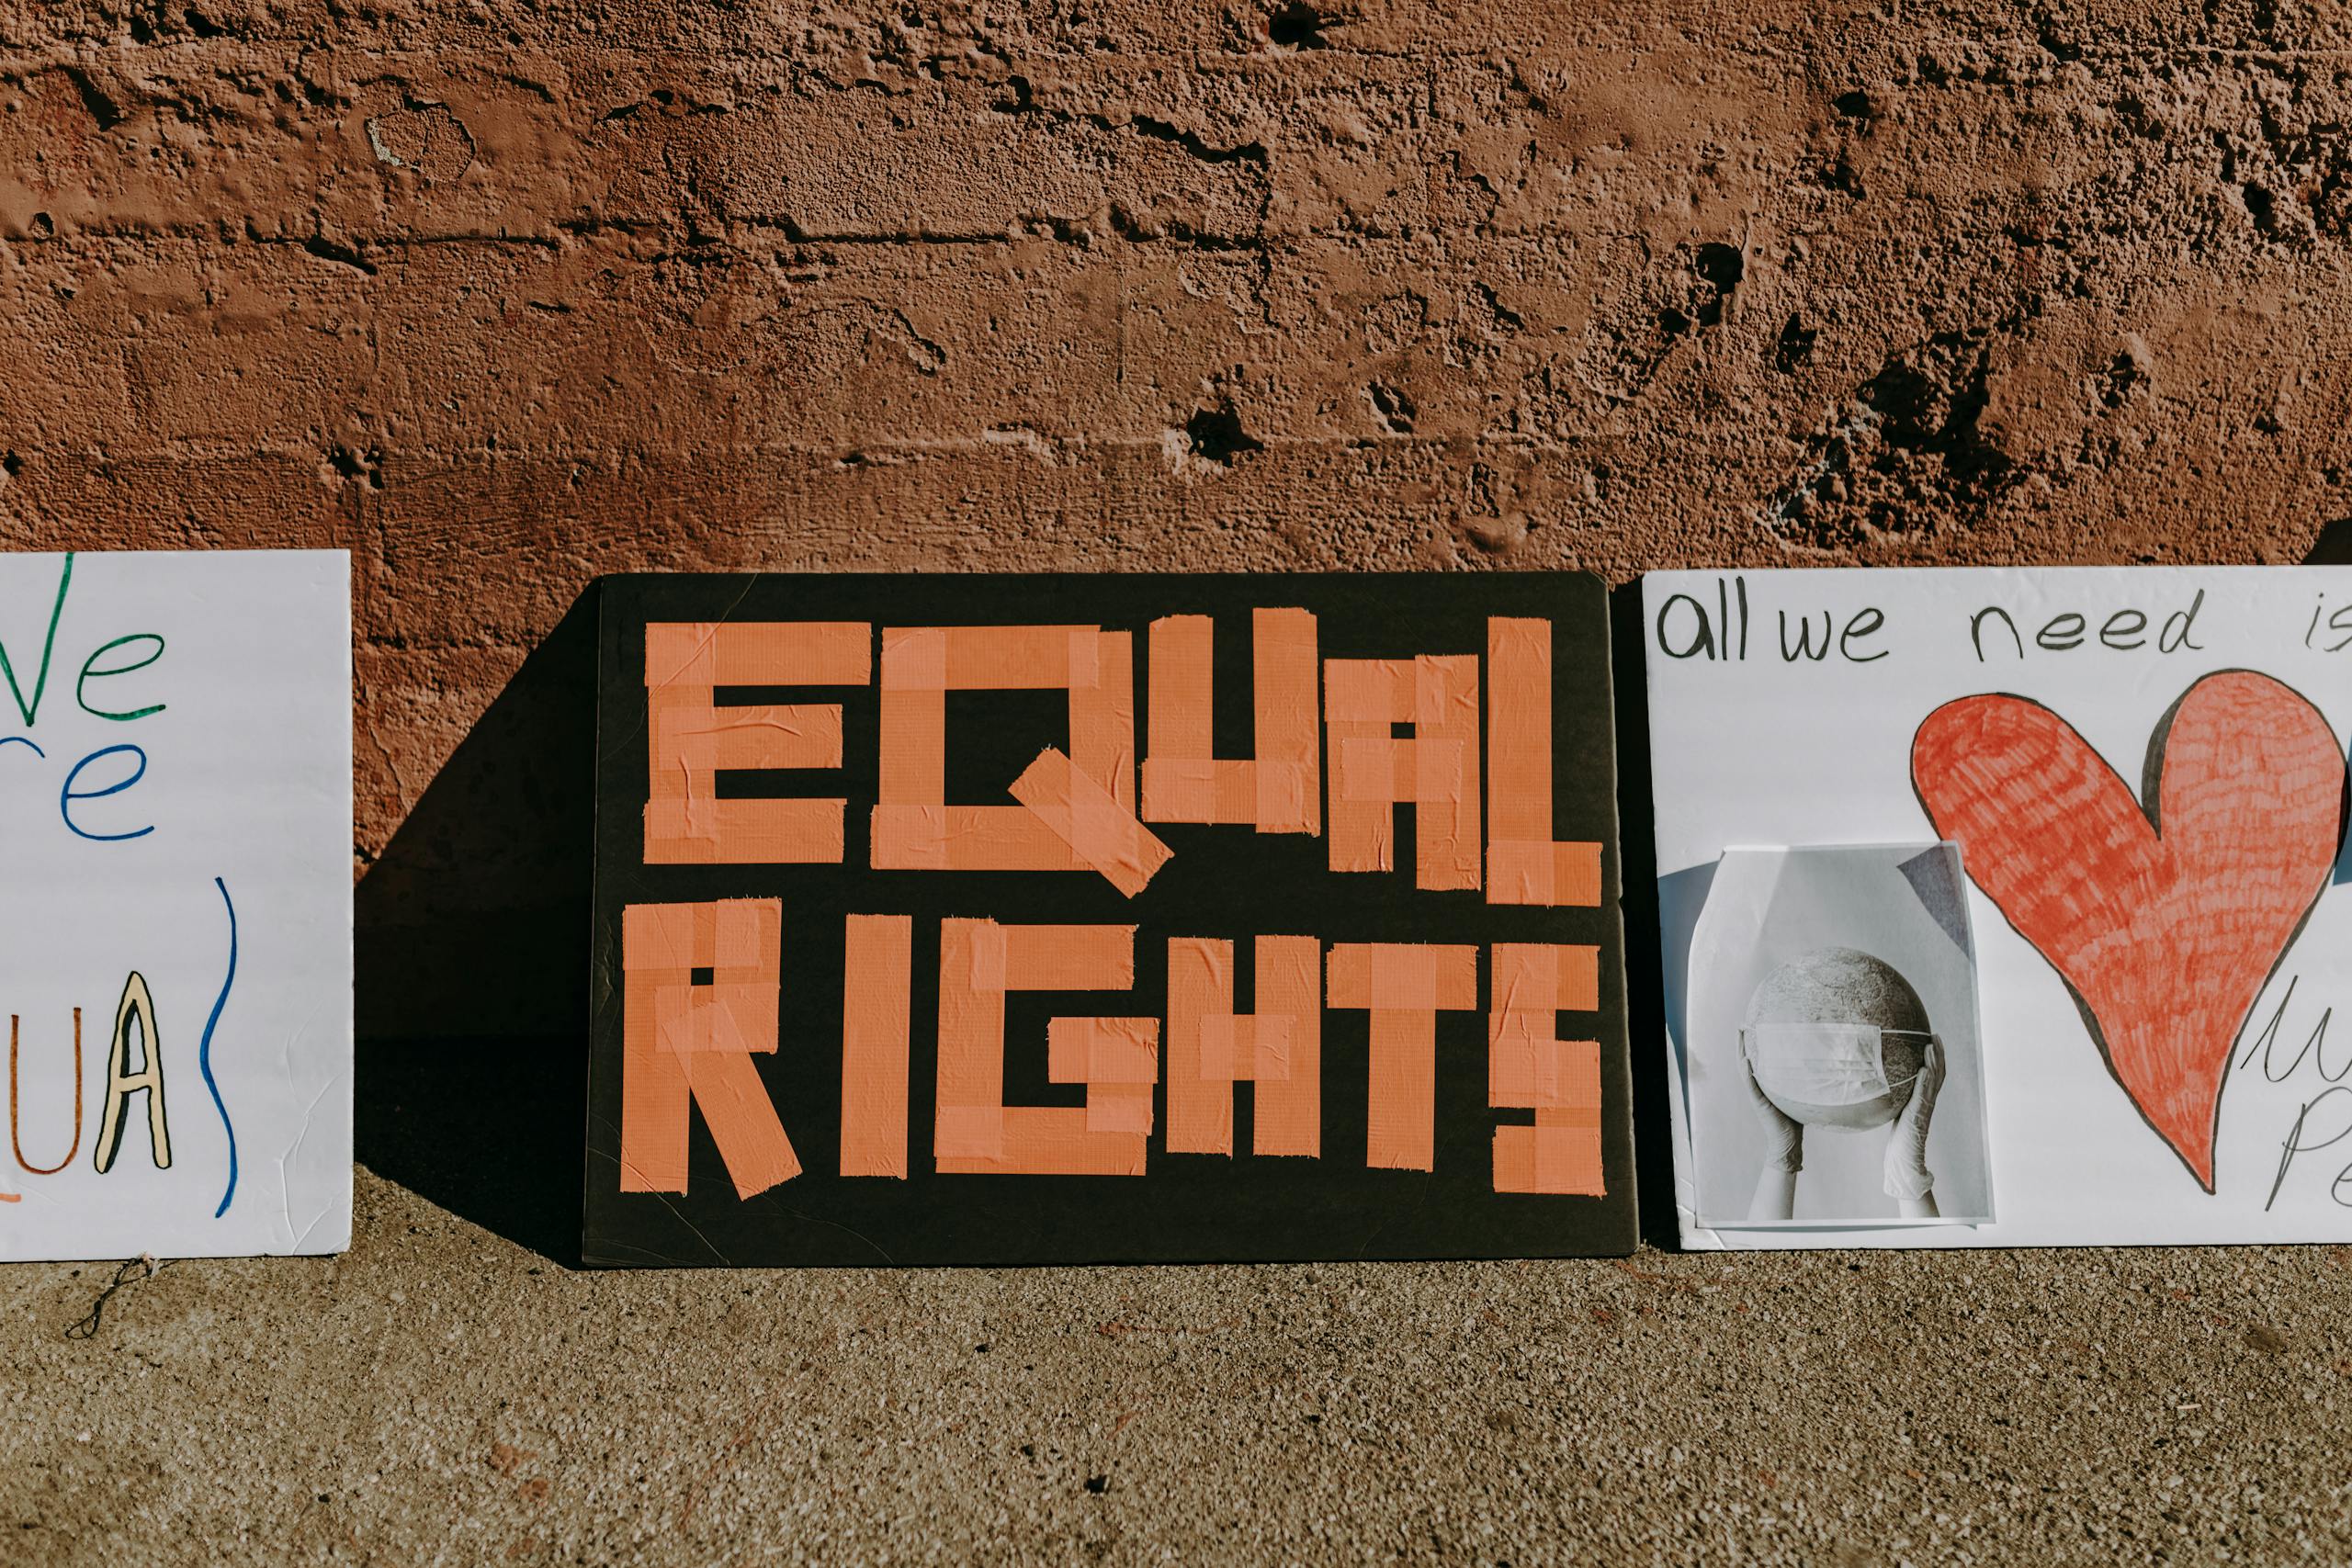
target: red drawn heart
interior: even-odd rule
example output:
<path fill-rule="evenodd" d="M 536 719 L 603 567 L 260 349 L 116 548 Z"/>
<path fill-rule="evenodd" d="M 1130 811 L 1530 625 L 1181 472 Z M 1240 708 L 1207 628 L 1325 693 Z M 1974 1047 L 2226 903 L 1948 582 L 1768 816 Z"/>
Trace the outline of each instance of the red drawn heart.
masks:
<path fill-rule="evenodd" d="M 2008 694 L 1971 696 L 1938 707 L 1919 727 L 1912 749 L 1913 784 L 1939 836 L 1959 842 L 1966 872 L 2069 986 L 2113 1077 L 2208 1192 L 2214 1190 L 2213 1149 L 2224 1073 L 2248 1012 L 2326 885 L 2343 833 L 2346 761 L 2324 717 L 2301 695 L 2267 674 L 2234 670 L 2202 677 L 2169 709 L 2152 735 L 2141 800 L 2070 725 L 2041 705 Z"/>

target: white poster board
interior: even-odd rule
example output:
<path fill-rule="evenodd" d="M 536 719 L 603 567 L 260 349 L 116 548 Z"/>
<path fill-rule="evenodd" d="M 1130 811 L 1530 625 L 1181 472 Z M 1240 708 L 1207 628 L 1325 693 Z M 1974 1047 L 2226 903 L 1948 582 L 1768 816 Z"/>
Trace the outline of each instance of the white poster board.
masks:
<path fill-rule="evenodd" d="M 0 789 L 9 802 L 5 896 L 0 896 L 0 1007 L 10 1049 L 9 1148 L 0 1158 L 0 1258 L 14 1260 L 335 1252 L 350 1232 L 353 1076 L 349 587 L 344 551 L 0 555 Z"/>
<path fill-rule="evenodd" d="M 2346 728 L 2352 728 L 2352 569 L 2246 569 L 1674 571 L 1645 581 L 1644 612 L 1678 1211 L 1691 1247 L 1967 1246 L 2352 1240 L 2352 1027 L 2330 1010 L 2352 1012 L 2352 865 L 2343 850 Z M 1693 1122 L 1711 1072 L 1738 1056 L 1721 1020 L 1702 1019 L 1693 950 L 1724 852 L 1735 847 L 1916 844 L 1957 843 L 1975 952 L 1983 1104 L 1996 1219 L 1972 1224 L 1702 1225 Z"/>

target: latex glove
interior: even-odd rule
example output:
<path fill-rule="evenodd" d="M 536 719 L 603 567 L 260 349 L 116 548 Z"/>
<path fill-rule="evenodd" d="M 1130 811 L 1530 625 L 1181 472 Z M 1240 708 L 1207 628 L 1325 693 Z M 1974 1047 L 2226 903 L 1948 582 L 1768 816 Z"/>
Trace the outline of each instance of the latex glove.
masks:
<path fill-rule="evenodd" d="M 1803 1168 L 1803 1126 L 1780 1110 L 1764 1093 L 1744 1059 L 1740 1066 L 1755 1113 L 1768 1138 L 1763 1168 L 1792 1175 Z"/>
<path fill-rule="evenodd" d="M 1934 1106 L 1945 1076 L 1945 1065 L 1940 1042 L 1930 1040 L 1908 1102 L 1892 1125 L 1884 1158 L 1884 1191 L 1898 1200 L 1915 1201 L 1924 1198 L 1932 1190 L 1934 1177 L 1926 1166 L 1926 1150 Z"/>

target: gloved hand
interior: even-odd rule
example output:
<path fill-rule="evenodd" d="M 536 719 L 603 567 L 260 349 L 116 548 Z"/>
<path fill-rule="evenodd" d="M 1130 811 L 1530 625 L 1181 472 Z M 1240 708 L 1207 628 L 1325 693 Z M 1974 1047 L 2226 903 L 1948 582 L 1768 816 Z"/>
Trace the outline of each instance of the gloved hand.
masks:
<path fill-rule="evenodd" d="M 1933 1109 L 1946 1072 L 1941 1043 L 1931 1038 L 1914 1082 L 1910 1099 L 1891 1127 L 1884 1159 L 1884 1190 L 1896 1200 L 1917 1201 L 1932 1190 L 1934 1177 L 1926 1166 L 1926 1149 Z"/>
<path fill-rule="evenodd" d="M 1740 1064 L 1753 1110 L 1768 1138 L 1763 1168 L 1792 1175 L 1803 1168 L 1803 1126 L 1774 1105 L 1761 1089 L 1745 1060 Z"/>

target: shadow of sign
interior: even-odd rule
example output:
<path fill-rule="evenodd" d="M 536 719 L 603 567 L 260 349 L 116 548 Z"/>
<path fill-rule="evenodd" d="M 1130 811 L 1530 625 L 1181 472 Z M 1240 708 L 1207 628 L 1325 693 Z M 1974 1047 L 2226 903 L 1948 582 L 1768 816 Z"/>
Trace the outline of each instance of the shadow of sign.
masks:
<path fill-rule="evenodd" d="M 578 1259 L 588 1012 L 585 981 L 591 861 L 595 594 L 583 593 L 491 705 L 439 771 L 356 891 L 356 1157 L 375 1172 L 517 1244 L 567 1265 Z"/>
<path fill-rule="evenodd" d="M 1657 1043 L 1672 1021 L 1679 1043 L 1679 1020 L 1668 1018 L 1662 950 L 1657 937 L 1661 901 L 1677 879 L 1657 877 L 1641 585 L 1638 579 L 1611 590 L 1611 666 L 1616 722 L 1618 807 L 1625 954 L 1638 1208 L 1644 1242 L 1669 1250 L 1680 1247 L 1675 1210 L 1668 1076 Z M 1688 931 L 1684 931 L 1680 951 L 1687 961 Z"/>

